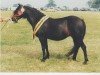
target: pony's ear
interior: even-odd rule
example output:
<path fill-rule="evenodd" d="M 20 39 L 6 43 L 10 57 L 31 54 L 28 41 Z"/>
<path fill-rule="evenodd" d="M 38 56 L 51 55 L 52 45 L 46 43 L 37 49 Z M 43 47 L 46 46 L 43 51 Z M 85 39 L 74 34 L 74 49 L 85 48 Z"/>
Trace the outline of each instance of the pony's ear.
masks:
<path fill-rule="evenodd" d="M 24 6 L 22 4 L 18 4 L 18 6 Z"/>
<path fill-rule="evenodd" d="M 23 5 L 22 4 L 18 4 L 20 8 L 20 11 L 23 13 L 25 10 Z"/>

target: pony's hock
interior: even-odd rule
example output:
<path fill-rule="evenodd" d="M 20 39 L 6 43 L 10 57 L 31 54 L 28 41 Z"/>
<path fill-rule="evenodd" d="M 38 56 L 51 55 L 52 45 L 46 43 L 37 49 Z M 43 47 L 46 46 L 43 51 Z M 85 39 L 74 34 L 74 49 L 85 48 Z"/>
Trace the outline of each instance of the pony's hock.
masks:
<path fill-rule="evenodd" d="M 43 55 L 42 61 L 44 61 L 49 58 L 48 43 L 47 39 L 49 39 L 59 41 L 64 39 L 70 36 L 71 36 L 73 40 L 74 46 L 71 50 L 71 51 L 67 53 L 67 57 L 71 57 L 69 56 L 73 55 L 72 58 L 74 60 L 76 60 L 77 54 L 80 47 L 82 48 L 84 55 L 84 64 L 87 64 L 88 59 L 87 54 L 86 46 L 83 41 L 85 34 L 86 30 L 86 26 L 84 21 L 78 17 L 74 16 L 69 16 L 65 17 L 56 19 L 54 19 L 50 17 L 45 21 L 44 21 L 35 34 L 38 37 L 41 44 Z M 12 17 L 12 21 L 16 22 L 20 19 L 22 18 L 26 18 L 28 20 L 32 27 L 33 30 L 33 32 L 36 27 L 36 24 L 40 22 L 39 21 L 46 15 L 42 13 L 41 12 L 34 8 L 32 8 L 28 6 L 24 6 L 19 4 L 19 5 L 15 11 L 14 12 Z"/>

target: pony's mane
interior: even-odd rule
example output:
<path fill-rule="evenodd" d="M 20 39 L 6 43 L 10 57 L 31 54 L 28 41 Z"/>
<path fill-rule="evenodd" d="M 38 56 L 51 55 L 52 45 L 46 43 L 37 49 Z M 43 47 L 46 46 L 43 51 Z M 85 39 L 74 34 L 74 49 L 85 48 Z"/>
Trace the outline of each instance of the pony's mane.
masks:
<path fill-rule="evenodd" d="M 33 7 L 28 6 L 24 6 L 24 7 L 32 12 L 36 15 L 36 14 L 40 15 L 44 15 L 44 14 L 35 8 Z"/>

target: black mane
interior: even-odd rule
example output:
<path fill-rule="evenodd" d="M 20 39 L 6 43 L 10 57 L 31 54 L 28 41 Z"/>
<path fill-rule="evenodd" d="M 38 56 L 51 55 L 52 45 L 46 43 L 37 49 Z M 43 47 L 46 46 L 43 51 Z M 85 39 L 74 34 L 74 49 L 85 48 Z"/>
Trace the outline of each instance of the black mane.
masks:
<path fill-rule="evenodd" d="M 34 16 L 35 18 L 39 17 L 37 18 L 42 17 L 46 14 L 44 14 L 35 8 L 33 6 L 33 8 L 28 6 L 24 6 L 24 8 L 27 10 L 25 11 L 30 10 L 31 12 Z"/>
<path fill-rule="evenodd" d="M 28 6 L 24 6 L 25 10 L 25 12 L 24 17 L 27 18 L 28 22 L 29 21 L 33 28 L 34 28 L 34 27 L 39 20 L 44 16 L 46 15 L 44 14 L 35 8 L 30 7 Z"/>

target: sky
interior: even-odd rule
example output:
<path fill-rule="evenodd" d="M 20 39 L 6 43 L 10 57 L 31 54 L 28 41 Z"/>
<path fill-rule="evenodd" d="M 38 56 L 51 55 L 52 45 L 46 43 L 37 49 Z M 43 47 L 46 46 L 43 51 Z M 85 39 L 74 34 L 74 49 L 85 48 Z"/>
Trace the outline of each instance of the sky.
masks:
<path fill-rule="evenodd" d="M 3 7 L 11 7 L 13 4 L 20 3 L 24 5 L 26 4 L 30 4 L 35 7 L 38 8 L 45 6 L 48 2 L 48 0 L 0 0 L 0 6 Z M 66 6 L 70 8 L 76 7 L 80 8 L 84 7 L 88 7 L 87 2 L 88 1 L 90 0 L 54 0 L 57 5 L 58 6 L 63 7 L 61 6 Z"/>

